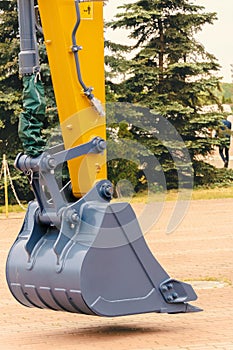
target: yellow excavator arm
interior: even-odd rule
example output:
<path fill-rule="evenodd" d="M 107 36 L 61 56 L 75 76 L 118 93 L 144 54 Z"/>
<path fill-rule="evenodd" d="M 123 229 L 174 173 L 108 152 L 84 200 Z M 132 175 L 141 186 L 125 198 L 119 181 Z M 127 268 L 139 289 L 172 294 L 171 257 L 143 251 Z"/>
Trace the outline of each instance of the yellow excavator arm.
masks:
<path fill-rule="evenodd" d="M 103 1 L 53 0 L 38 0 L 39 10 L 50 68 L 64 143 L 66 149 L 88 142 L 94 137 L 99 136 L 106 140 L 106 122 L 104 110 L 105 106 L 104 61 Z M 106 178 L 106 152 L 99 154 L 84 156 L 69 161 L 69 171 L 74 195 L 79 197 L 88 192 L 96 181 Z M 93 94 L 95 98 L 91 99 L 89 94 Z"/>

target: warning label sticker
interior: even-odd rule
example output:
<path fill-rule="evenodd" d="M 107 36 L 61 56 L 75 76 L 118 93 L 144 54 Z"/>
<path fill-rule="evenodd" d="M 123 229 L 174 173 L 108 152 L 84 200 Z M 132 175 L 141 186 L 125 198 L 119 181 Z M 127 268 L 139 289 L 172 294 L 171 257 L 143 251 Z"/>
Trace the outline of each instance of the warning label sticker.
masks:
<path fill-rule="evenodd" d="M 80 5 L 80 13 L 81 19 L 92 20 L 93 18 L 93 2 L 81 2 Z"/>

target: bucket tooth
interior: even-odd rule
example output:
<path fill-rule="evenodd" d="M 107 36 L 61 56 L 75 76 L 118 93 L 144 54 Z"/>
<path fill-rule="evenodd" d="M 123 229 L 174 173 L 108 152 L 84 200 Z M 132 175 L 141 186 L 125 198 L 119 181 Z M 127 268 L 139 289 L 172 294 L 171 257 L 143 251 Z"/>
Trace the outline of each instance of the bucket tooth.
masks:
<path fill-rule="evenodd" d="M 186 307 L 186 311 L 184 311 L 188 313 L 191 312 L 200 312 L 204 310 L 200 308 L 192 305 L 191 304 L 187 304 Z"/>
<path fill-rule="evenodd" d="M 200 312 L 204 310 L 200 308 L 192 305 L 188 303 L 184 303 L 184 306 L 183 311 L 176 312 L 176 311 L 169 312 L 169 314 L 174 314 L 181 313 L 181 312 L 185 313 Z"/>

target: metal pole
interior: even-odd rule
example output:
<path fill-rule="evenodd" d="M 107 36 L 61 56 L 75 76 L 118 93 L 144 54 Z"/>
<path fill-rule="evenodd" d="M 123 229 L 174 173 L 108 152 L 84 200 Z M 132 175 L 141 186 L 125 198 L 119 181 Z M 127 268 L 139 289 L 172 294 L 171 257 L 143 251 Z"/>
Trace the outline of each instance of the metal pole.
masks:
<path fill-rule="evenodd" d="M 19 25 L 20 37 L 20 46 L 21 50 L 19 56 L 19 73 L 23 75 L 27 74 L 31 74 L 35 73 L 40 70 L 39 65 L 39 59 L 38 48 L 36 38 L 36 25 L 34 4 L 34 0 L 17 0 L 18 10 Z"/>
<path fill-rule="evenodd" d="M 3 158 L 3 163 L 4 177 L 4 181 L 5 197 L 5 213 L 7 219 L 8 217 L 9 212 L 8 199 L 8 190 L 7 173 L 7 163 L 6 156 L 4 153 Z"/>

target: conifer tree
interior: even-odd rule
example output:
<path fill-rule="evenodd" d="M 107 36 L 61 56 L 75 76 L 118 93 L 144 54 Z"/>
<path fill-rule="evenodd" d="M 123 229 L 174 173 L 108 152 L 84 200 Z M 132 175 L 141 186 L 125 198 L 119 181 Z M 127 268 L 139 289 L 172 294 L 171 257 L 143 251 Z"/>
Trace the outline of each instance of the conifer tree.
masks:
<path fill-rule="evenodd" d="M 0 131 L 1 153 L 11 153 L 13 149 L 17 146 L 19 140 L 17 136 L 17 116 L 20 111 L 21 85 L 18 76 L 18 67 L 17 58 L 19 50 L 19 41 L 17 37 L 18 30 L 18 26 L 16 6 L 17 1 L 4 1 L 6 0 L 0 2 L 0 58 Z"/>
<path fill-rule="evenodd" d="M 211 132 L 219 123 L 221 116 L 215 112 L 203 113 L 203 106 L 210 104 L 220 104 L 214 93 L 219 87 L 219 79 L 216 74 L 219 69 L 219 65 L 215 57 L 207 52 L 201 43 L 197 41 L 195 35 L 206 23 L 211 24 L 216 20 L 216 13 L 207 13 L 202 6 L 197 6 L 189 0 L 139 0 L 130 4 L 119 7 L 119 12 L 116 16 L 115 20 L 108 24 L 112 29 L 123 28 L 129 30 L 129 38 L 134 39 L 134 45 L 126 48 L 111 42 L 106 43 L 108 47 L 112 52 L 112 57 L 106 59 L 108 70 L 107 83 L 108 89 L 115 100 L 129 102 L 147 107 L 161 114 L 172 123 L 183 139 L 190 154 L 195 173 L 204 171 L 204 163 L 200 163 L 199 156 L 205 156 L 211 151 L 216 140 L 211 137 Z M 168 175 L 175 176 L 174 168 L 166 148 L 159 142 L 152 141 L 151 135 L 145 134 L 132 126 L 131 132 L 156 154 Z M 135 54 L 131 60 L 127 59 L 127 53 L 131 49 Z M 121 81 L 116 82 L 112 79 L 121 76 Z"/>
<path fill-rule="evenodd" d="M 3 154 L 6 154 L 13 176 L 17 181 L 16 185 L 18 194 L 22 194 L 22 198 L 28 197 L 29 189 L 26 178 L 22 177 L 18 171 L 14 171 L 13 165 L 16 154 L 23 150 L 18 135 L 18 119 L 19 115 L 22 110 L 22 82 L 19 76 L 18 69 L 18 56 L 20 49 L 17 4 L 17 0 L 1 0 L 0 3 L 0 165 Z M 47 110 L 48 124 L 44 127 L 51 126 L 56 118 L 56 106 L 55 106 L 53 90 L 51 82 L 45 49 L 42 37 L 38 32 L 38 40 L 41 59 L 43 81 L 46 89 L 47 103 Z M 3 193 L 0 193 L 0 203 L 3 197 Z M 13 194 L 10 192 L 10 196 Z"/>
<path fill-rule="evenodd" d="M 0 3 L 0 83 L 0 143 L 1 141 L 0 158 L 3 153 L 9 154 L 9 157 L 13 159 L 17 153 L 22 149 L 18 136 L 18 117 L 22 109 L 22 83 L 18 71 L 18 55 L 20 51 L 18 21 L 17 0 L 1 0 Z M 48 125 L 45 126 L 47 127 L 52 125 L 57 116 L 56 108 L 50 74 L 48 66 L 46 53 L 42 35 L 37 33 L 41 62 L 41 68 L 42 79 L 46 89 Z"/>

